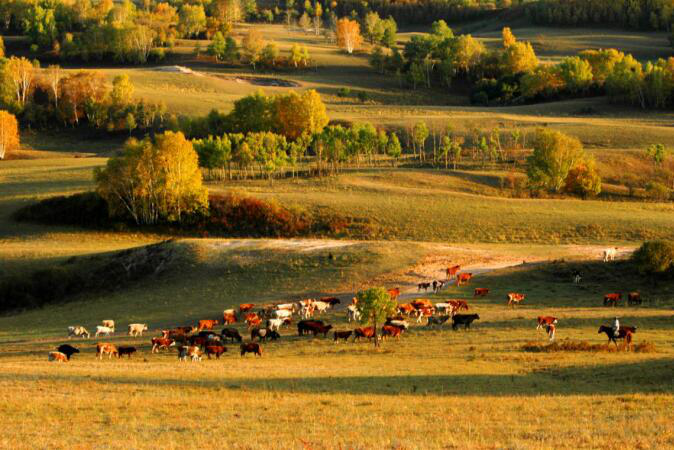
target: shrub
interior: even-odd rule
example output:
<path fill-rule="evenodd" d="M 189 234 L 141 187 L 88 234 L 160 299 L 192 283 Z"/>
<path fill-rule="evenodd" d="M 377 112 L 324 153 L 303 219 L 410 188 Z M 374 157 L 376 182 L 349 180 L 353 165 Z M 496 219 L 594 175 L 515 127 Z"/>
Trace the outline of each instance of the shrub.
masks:
<path fill-rule="evenodd" d="M 570 170 L 565 181 L 564 192 L 578 196 L 584 199 L 590 196 L 597 196 L 601 191 L 601 179 L 595 168 L 593 160 L 588 160 L 587 164 L 582 164 Z"/>
<path fill-rule="evenodd" d="M 632 256 L 632 260 L 641 274 L 651 274 L 668 272 L 674 270 L 674 242 L 661 240 L 659 241 L 651 241 L 645 242 Z"/>
<path fill-rule="evenodd" d="M 669 200 L 670 196 L 670 189 L 666 186 L 659 182 L 653 181 L 647 183 L 645 189 L 648 197 L 656 201 L 665 201 Z"/>
<path fill-rule="evenodd" d="M 337 96 L 342 98 L 350 96 L 351 92 L 350 88 L 344 87 L 340 88 L 339 88 L 337 92 Z"/>
<path fill-rule="evenodd" d="M 31 221 L 46 224 L 73 225 L 85 227 L 102 227 L 109 224 L 107 203 L 97 192 L 85 192 L 67 196 L 60 196 L 46 199 L 19 209 L 14 215 L 14 219 L 20 221 Z"/>

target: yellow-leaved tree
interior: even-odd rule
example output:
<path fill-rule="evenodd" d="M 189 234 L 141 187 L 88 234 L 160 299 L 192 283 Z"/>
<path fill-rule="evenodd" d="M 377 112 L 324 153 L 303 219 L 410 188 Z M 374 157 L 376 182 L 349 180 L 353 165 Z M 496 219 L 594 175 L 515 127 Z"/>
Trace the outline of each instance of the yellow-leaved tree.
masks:
<path fill-rule="evenodd" d="M 360 26 L 357 21 L 346 18 L 342 18 L 337 21 L 337 28 L 336 32 L 337 36 L 337 42 L 339 47 L 347 51 L 347 53 L 352 54 L 354 50 L 358 49 L 362 42 L 362 37 L 360 33 Z"/>
<path fill-rule="evenodd" d="M 19 147 L 19 143 L 18 123 L 15 116 L 9 112 L 0 110 L 0 160 L 5 158 L 6 153 Z"/>
<path fill-rule="evenodd" d="M 292 140 L 299 138 L 302 134 L 309 134 L 320 133 L 329 121 L 324 103 L 323 103 L 319 94 L 314 90 L 308 90 L 299 95 L 293 91 L 290 94 L 276 97 L 274 101 L 274 115 L 275 127 L 277 131 Z"/>
<path fill-rule="evenodd" d="M 168 131 L 155 137 L 154 141 L 148 138 L 141 141 L 129 139 L 121 156 L 111 158 L 105 168 L 95 170 L 95 176 L 98 192 L 107 202 L 111 216 L 129 216 L 138 224 L 154 224 L 164 221 L 180 221 L 184 215 L 208 209 L 208 193 L 202 182 L 202 175 L 198 165 L 198 156 L 191 143 L 180 131 L 176 133 Z"/>

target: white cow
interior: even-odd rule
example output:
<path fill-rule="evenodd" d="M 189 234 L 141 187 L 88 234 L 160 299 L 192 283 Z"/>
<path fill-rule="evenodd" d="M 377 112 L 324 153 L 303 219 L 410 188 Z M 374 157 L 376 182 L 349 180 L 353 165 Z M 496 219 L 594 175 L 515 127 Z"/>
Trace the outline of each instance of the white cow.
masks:
<path fill-rule="evenodd" d="M 358 321 L 360 319 L 361 315 L 357 308 L 355 304 L 352 304 L 347 306 L 347 318 L 348 322 L 354 321 Z"/>
<path fill-rule="evenodd" d="M 275 331 L 279 331 L 281 326 L 290 323 L 290 319 L 285 318 L 287 319 L 275 318 L 277 319 L 269 319 L 268 322 L 268 326 L 270 330 Z"/>
<path fill-rule="evenodd" d="M 108 336 L 115 331 L 111 328 L 106 326 L 96 326 L 96 330 L 95 337 L 99 337 L 97 336 L 102 335 Z"/>
<path fill-rule="evenodd" d="M 296 310 L 297 306 L 296 304 L 292 303 L 285 303 L 283 304 L 279 304 L 275 306 L 275 309 L 278 310 L 287 310 L 293 312 Z"/>
<path fill-rule="evenodd" d="M 68 338 L 75 337 L 83 337 L 90 338 L 90 333 L 82 326 L 69 326 L 68 329 Z"/>
<path fill-rule="evenodd" d="M 613 247 L 615 248 L 608 248 L 603 250 L 603 262 L 614 261 L 617 254 L 618 247 Z"/>
<path fill-rule="evenodd" d="M 406 331 L 409 327 L 409 323 L 407 321 L 403 320 L 392 320 L 388 322 L 391 325 L 402 328 Z"/>
<path fill-rule="evenodd" d="M 326 302 L 320 301 L 314 301 L 313 305 L 318 313 L 322 313 L 328 310 L 331 306 L 331 304 Z"/>
<path fill-rule="evenodd" d="M 453 317 L 456 312 L 455 307 L 453 304 L 449 303 L 437 303 L 433 306 L 435 306 L 436 310 L 439 314 L 448 314 L 452 316 Z"/>
<path fill-rule="evenodd" d="M 103 320 L 101 325 L 108 328 L 112 329 L 113 333 L 115 330 L 115 324 L 114 320 Z"/>
<path fill-rule="evenodd" d="M 148 331 L 148 327 L 147 324 L 140 324 L 137 323 L 133 324 L 129 324 L 128 327 L 128 335 L 131 336 L 142 336 L 143 332 L 144 331 Z"/>
<path fill-rule="evenodd" d="M 283 319 L 292 317 L 292 311 L 284 310 L 274 310 L 272 313 L 272 318 Z"/>

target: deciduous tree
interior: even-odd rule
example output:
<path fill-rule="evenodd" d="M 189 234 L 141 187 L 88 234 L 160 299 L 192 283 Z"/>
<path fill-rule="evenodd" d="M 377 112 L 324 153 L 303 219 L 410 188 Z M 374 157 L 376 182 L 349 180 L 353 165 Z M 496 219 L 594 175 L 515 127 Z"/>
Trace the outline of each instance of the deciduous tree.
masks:
<path fill-rule="evenodd" d="M 559 132 L 545 129 L 538 129 L 535 135 L 533 143 L 533 152 L 527 159 L 527 175 L 531 186 L 538 189 L 544 188 L 554 192 L 560 192 L 571 170 L 583 164 L 587 164 L 587 157 L 581 143 L 578 139 Z"/>
<path fill-rule="evenodd" d="M 347 53 L 352 54 L 354 50 L 358 49 L 362 41 L 362 37 L 360 33 L 360 26 L 357 21 L 346 18 L 342 18 L 337 21 L 337 38 L 338 46 L 344 49 Z"/>
<path fill-rule="evenodd" d="M 20 140 L 18 129 L 18 123 L 15 116 L 8 112 L 0 110 L 0 160 L 4 159 L 8 153 L 18 148 Z"/>
<path fill-rule="evenodd" d="M 356 306 L 360 314 L 360 319 L 361 323 L 370 325 L 374 327 L 374 342 L 375 348 L 379 346 L 378 324 L 385 322 L 386 318 L 394 314 L 398 306 L 396 301 L 391 298 L 386 289 L 379 287 L 359 292 L 357 295 L 358 301 Z"/>

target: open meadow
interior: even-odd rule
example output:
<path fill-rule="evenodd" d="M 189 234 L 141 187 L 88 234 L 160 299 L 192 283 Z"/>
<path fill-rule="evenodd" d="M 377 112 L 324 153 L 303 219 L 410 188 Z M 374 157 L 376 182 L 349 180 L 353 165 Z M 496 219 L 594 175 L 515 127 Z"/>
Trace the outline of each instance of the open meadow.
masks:
<path fill-rule="evenodd" d="M 32 22 L 40 8 L 25 0 L 0 1 L 0 311 L 0 417 L 3 422 L 0 449 L 219 449 L 674 449 L 674 80 L 673 35 L 654 19 L 578 27 L 542 26 L 507 2 L 468 2 L 450 28 L 402 22 L 383 51 L 391 55 L 417 40 L 436 47 L 416 63 L 412 50 L 377 71 L 365 11 L 388 5 L 397 13 L 414 2 L 361 2 L 353 13 L 363 38 L 352 54 L 333 12 L 344 6 L 335 2 L 250 2 L 231 19 L 220 8 L 244 3 L 197 0 L 164 3 L 153 0 L 129 3 L 52 0 L 60 9 Z M 574 56 L 583 50 L 613 48 L 635 57 L 593 66 Z M 536 54 L 526 68 L 510 69 L 507 59 L 512 48 Z M 97 343 L 136 349 L 129 356 L 97 358 Z M 48 359 L 63 343 L 79 349 L 66 363 Z M 217 34 L 236 50 L 217 58 L 209 49 Z M 550 82 L 530 97 L 523 95 L 526 76 Z M 304 67 L 291 64 L 290 55 L 301 48 L 309 53 Z M 270 332 L 278 325 L 280 338 L 256 341 L 251 333 Z M 261 355 L 241 354 L 241 344 L 260 343 Z M 628 342 L 610 340 L 617 318 Z M 622 66 L 619 95 L 606 87 Z M 225 353 L 212 358 L 203 352 L 224 341 Z M 141 337 L 126 332 L 129 324 L 148 325 Z M 578 89 L 564 77 L 566 69 L 586 83 Z M 382 333 L 385 319 L 388 336 L 367 338 L 371 324 Z M 69 327 L 85 327 L 92 336 L 69 336 Z M 277 52 L 271 64 L 261 64 L 263 52 Z M 17 144 L 4 139 L 16 123 Z M 491 97 L 485 92 L 497 89 L 514 97 Z M 463 67 L 457 54 L 476 52 Z M 183 361 L 178 356 L 195 351 L 204 355 Z M 214 320 L 215 342 L 204 337 Z M 443 12 L 452 3 L 430 1 Z M 315 23 L 309 11 L 327 11 Z M 334 333 L 354 331 L 345 342 Z M 354 311 L 372 316 L 353 321 Z M 24 91 L 27 71 L 35 75 Z M 240 332 L 242 343 L 225 335 Z M 171 346 L 153 352 L 156 342 Z M 668 97 L 656 94 L 669 85 Z M 442 283 L 437 291 L 423 284 Z"/>

